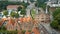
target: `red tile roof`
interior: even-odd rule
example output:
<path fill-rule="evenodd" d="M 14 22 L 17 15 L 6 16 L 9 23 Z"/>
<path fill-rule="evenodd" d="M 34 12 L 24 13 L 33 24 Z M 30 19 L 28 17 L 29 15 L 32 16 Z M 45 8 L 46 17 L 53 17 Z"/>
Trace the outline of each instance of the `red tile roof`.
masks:
<path fill-rule="evenodd" d="M 1 27 L 4 21 L 1 20 L 0 23 L 0 25 Z"/>
<path fill-rule="evenodd" d="M 27 22 L 27 18 L 25 16 L 23 19 L 23 22 Z"/>
<path fill-rule="evenodd" d="M 7 8 L 8 9 L 16 9 L 20 6 L 23 8 L 25 7 L 21 5 L 8 5 Z"/>
<path fill-rule="evenodd" d="M 36 27 L 32 29 L 32 32 L 35 34 L 40 34 L 38 27 Z"/>
<path fill-rule="evenodd" d="M 10 24 L 14 25 L 15 21 L 14 19 L 10 18 L 8 22 L 8 24 Z"/>
<path fill-rule="evenodd" d="M 21 18 L 19 19 L 21 23 L 23 22 L 23 18 Z"/>
<path fill-rule="evenodd" d="M 27 22 L 32 21 L 32 18 L 31 17 L 27 17 Z"/>
<path fill-rule="evenodd" d="M 32 21 L 32 18 L 30 17 L 22 17 L 24 18 L 20 18 L 20 22 L 28 22 Z"/>
<path fill-rule="evenodd" d="M 0 21 L 0 26 L 2 26 L 2 24 L 3 24 L 5 20 L 9 20 L 5 18 L 2 18 Z"/>
<path fill-rule="evenodd" d="M 8 4 L 7 9 L 15 8 L 13 9 L 18 8 L 18 5 L 9 5 Z"/>

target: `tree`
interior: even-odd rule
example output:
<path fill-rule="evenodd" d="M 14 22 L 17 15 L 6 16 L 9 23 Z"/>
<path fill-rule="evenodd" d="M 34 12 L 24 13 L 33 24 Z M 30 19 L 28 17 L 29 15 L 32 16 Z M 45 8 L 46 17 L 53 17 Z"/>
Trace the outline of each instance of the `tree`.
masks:
<path fill-rule="evenodd" d="M 22 30 L 22 34 L 25 34 L 26 30 Z"/>
<path fill-rule="evenodd" d="M 46 8 L 46 4 L 43 4 L 39 7 L 43 8 L 44 11 Z"/>
<path fill-rule="evenodd" d="M 24 9 L 22 9 L 21 12 L 22 15 L 26 15 L 26 10 Z"/>
<path fill-rule="evenodd" d="M 10 16 L 11 14 L 11 17 L 15 18 L 17 23 L 18 23 L 19 14 L 14 12 L 11 12 Z"/>
<path fill-rule="evenodd" d="M 58 30 L 60 30 L 60 24 L 58 27 Z"/>
<path fill-rule="evenodd" d="M 6 17 L 8 15 L 8 11 L 4 10 L 6 11 L 3 11 L 3 13 Z"/>
<path fill-rule="evenodd" d="M 47 1 L 45 0 L 37 0 L 35 5 L 36 7 L 40 7 L 44 9 L 45 11 L 46 6 L 45 2 Z"/>
<path fill-rule="evenodd" d="M 60 8 L 57 8 L 53 13 L 54 20 L 57 20 L 60 25 Z"/>
<path fill-rule="evenodd" d="M 60 26 L 60 12 L 56 17 L 55 15 L 55 20 L 57 20 Z"/>
<path fill-rule="evenodd" d="M 20 4 L 24 6 L 25 9 L 29 4 L 28 1 L 26 4 L 24 1 Z"/>
<path fill-rule="evenodd" d="M 58 22 L 59 21 L 56 20 L 52 21 L 51 25 L 50 23 L 51 27 L 52 27 L 56 29 L 58 28 Z"/>
<path fill-rule="evenodd" d="M 21 11 L 22 7 L 20 5 L 18 8 L 18 11 Z"/>
<path fill-rule="evenodd" d="M 15 15 L 15 18 L 19 18 L 19 14 L 17 12 Z"/>
<path fill-rule="evenodd" d="M 0 1 L 0 9 L 2 10 L 6 10 L 7 2 L 8 1 Z"/>
<path fill-rule="evenodd" d="M 57 16 L 60 12 L 60 8 L 58 8 L 53 12 L 53 15 L 54 19 L 56 15 Z"/>
<path fill-rule="evenodd" d="M 2 25 L 1 30 L 6 30 L 6 28 L 7 27 L 3 26 Z"/>
<path fill-rule="evenodd" d="M 57 8 L 53 13 L 53 15 L 54 19 L 50 25 L 52 25 L 50 26 L 56 29 L 60 30 L 60 8 Z"/>
<path fill-rule="evenodd" d="M 15 15 L 16 13 L 12 11 L 10 15 L 11 17 L 15 17 Z"/>

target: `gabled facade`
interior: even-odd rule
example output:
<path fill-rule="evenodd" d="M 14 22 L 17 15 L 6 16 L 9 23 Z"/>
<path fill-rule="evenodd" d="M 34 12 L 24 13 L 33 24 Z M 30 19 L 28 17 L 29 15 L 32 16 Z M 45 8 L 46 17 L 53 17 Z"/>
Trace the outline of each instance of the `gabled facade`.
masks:
<path fill-rule="evenodd" d="M 15 20 L 10 18 L 6 26 L 7 30 L 11 31 L 12 30 L 20 30 L 20 27 L 18 23 L 16 22 L 15 21 Z"/>

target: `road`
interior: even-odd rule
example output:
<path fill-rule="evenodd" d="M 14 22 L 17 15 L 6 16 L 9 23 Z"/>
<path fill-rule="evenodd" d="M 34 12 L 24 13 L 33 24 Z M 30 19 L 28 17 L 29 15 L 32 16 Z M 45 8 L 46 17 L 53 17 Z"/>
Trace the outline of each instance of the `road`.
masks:
<path fill-rule="evenodd" d="M 38 26 L 40 30 L 40 34 L 49 34 L 49 33 L 46 29 L 42 24 L 38 24 Z"/>
<path fill-rule="evenodd" d="M 47 31 L 51 34 L 60 34 L 59 32 L 52 28 L 51 29 L 49 22 L 48 24 L 46 23 L 39 23 L 42 24 L 44 26 Z"/>

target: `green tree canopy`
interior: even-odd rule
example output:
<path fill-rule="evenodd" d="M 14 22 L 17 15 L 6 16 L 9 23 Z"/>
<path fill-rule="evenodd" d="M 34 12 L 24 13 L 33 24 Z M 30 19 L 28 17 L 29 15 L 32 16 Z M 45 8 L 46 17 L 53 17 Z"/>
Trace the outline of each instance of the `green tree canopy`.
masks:
<path fill-rule="evenodd" d="M 50 26 L 56 29 L 60 30 L 60 8 L 57 8 L 53 13 L 53 15 L 54 19 L 50 25 L 52 25 Z"/>
<path fill-rule="evenodd" d="M 0 27 L 0 30 L 6 30 L 6 28 L 7 27 L 4 26 Z"/>
<path fill-rule="evenodd" d="M 5 8 L 9 5 L 22 5 L 26 8 L 29 4 L 29 3 L 20 2 L 16 2 L 4 1 L 0 1 L 0 10 L 6 10 L 8 8 Z"/>
<path fill-rule="evenodd" d="M 17 8 L 19 12 L 20 10 L 21 12 L 22 7 L 20 6 Z"/>
<path fill-rule="evenodd" d="M 15 18 L 19 18 L 19 14 L 17 12 L 15 15 Z"/>
<path fill-rule="evenodd" d="M 19 18 L 19 14 L 12 11 L 10 15 L 12 17 Z"/>
<path fill-rule="evenodd" d="M 57 16 L 60 12 L 60 8 L 58 8 L 53 12 L 53 15 L 54 19 L 56 15 Z"/>
<path fill-rule="evenodd" d="M 6 17 L 8 15 L 8 11 L 4 10 L 6 11 L 3 11 L 3 13 Z"/>
<path fill-rule="evenodd" d="M 26 30 L 22 30 L 22 34 L 25 34 Z"/>
<path fill-rule="evenodd" d="M 54 20 L 58 20 L 58 21 L 60 25 L 60 8 L 57 8 L 53 13 Z"/>
<path fill-rule="evenodd" d="M 24 9 L 21 10 L 21 15 L 26 15 L 26 10 Z"/>
<path fill-rule="evenodd" d="M 56 17 L 55 15 L 55 20 L 58 20 L 59 25 L 60 23 L 60 12 Z"/>
<path fill-rule="evenodd" d="M 11 17 L 15 17 L 15 15 L 16 13 L 12 11 L 10 15 Z"/>
<path fill-rule="evenodd" d="M 51 27 L 52 27 L 56 29 L 58 28 L 58 22 L 59 21 L 56 20 L 52 21 L 51 25 L 50 23 Z"/>
<path fill-rule="evenodd" d="M 46 0 L 37 0 L 35 5 L 36 7 L 40 7 L 44 9 L 45 11 L 46 6 L 46 2 L 45 4 Z"/>

